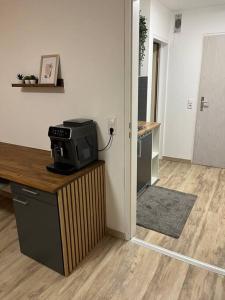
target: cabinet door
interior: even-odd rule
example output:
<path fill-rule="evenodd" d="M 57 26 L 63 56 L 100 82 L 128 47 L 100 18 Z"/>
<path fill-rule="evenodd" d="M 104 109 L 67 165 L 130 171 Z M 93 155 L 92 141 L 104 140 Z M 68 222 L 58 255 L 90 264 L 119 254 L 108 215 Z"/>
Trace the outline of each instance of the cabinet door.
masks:
<path fill-rule="evenodd" d="M 150 133 L 138 139 L 138 148 L 137 169 L 137 192 L 141 191 L 146 185 L 146 184 L 150 184 L 151 180 L 151 168 L 152 148 L 152 134 Z"/>
<path fill-rule="evenodd" d="M 45 202 L 25 196 L 18 195 L 13 198 L 15 212 L 20 245 L 21 252 L 26 255 L 62 274 L 64 273 L 62 250 L 60 229 L 57 203 L 57 199 L 53 206 Z"/>

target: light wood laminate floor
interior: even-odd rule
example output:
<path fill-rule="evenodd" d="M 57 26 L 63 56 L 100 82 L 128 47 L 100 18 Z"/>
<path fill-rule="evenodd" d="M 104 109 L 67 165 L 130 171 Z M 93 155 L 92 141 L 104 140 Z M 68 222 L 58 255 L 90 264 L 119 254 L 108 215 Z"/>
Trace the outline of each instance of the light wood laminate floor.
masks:
<path fill-rule="evenodd" d="M 35 299 L 50 300 L 67 300 L 72 299 L 91 300 L 100 299 L 105 300 L 109 299 L 118 300 L 137 300 L 141 299 L 150 300 L 155 300 L 159 299 L 166 300 L 212 300 L 225 300 L 225 278 L 167 257 L 166 257 L 137 245 L 107 236 L 103 240 L 78 267 L 70 277 L 65 278 L 51 270 L 41 265 L 20 253 L 17 235 L 16 224 L 12 207 L 11 200 L 0 196 L 0 299 L 9 300 L 27 300 Z"/>
<path fill-rule="evenodd" d="M 179 191 L 197 195 L 198 197 L 181 235 L 179 239 L 175 239 L 148 229 L 137 227 L 137 237 L 146 241 L 199 260 L 225 269 L 225 169 L 222 169 L 176 162 L 162 160 L 160 163 L 160 180 L 156 185 L 163 187 Z"/>

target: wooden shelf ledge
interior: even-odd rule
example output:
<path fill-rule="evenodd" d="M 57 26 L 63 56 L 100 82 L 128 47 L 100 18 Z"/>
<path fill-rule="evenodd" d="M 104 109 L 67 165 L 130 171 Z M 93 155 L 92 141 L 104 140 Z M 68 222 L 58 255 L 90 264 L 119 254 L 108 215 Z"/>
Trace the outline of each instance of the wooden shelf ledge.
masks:
<path fill-rule="evenodd" d="M 40 83 L 34 84 L 28 84 L 22 83 L 24 84 L 14 83 L 12 85 L 12 87 L 16 87 L 29 88 L 41 88 L 52 87 L 50 88 L 64 87 L 64 80 L 62 79 L 58 79 L 57 81 L 57 85 L 51 84 L 38 84 Z"/>

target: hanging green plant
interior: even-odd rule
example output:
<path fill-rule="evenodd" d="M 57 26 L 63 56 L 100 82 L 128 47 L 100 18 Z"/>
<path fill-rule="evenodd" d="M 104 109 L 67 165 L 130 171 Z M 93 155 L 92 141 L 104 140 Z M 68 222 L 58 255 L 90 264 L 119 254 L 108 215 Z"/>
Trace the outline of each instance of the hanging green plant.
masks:
<path fill-rule="evenodd" d="M 140 14 L 139 29 L 139 67 L 143 65 L 143 61 L 145 56 L 145 49 L 146 51 L 145 44 L 146 40 L 148 36 L 147 21 L 146 17 Z"/>

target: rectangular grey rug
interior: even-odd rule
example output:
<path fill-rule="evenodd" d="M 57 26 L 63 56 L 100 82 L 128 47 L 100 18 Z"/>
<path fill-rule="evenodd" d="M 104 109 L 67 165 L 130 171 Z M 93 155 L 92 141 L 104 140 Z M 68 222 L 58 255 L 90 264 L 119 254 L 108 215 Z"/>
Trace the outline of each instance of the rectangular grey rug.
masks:
<path fill-rule="evenodd" d="M 160 187 L 151 186 L 144 192 L 140 196 L 137 200 L 137 225 L 156 231 L 175 238 L 179 238 L 181 234 L 187 220 L 195 203 L 197 196 L 176 191 Z"/>

